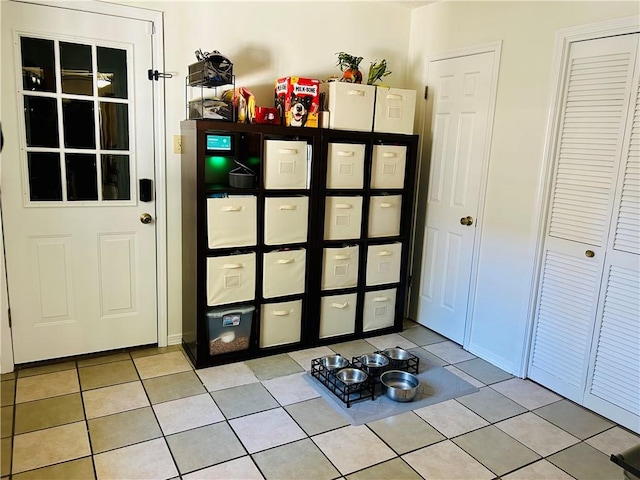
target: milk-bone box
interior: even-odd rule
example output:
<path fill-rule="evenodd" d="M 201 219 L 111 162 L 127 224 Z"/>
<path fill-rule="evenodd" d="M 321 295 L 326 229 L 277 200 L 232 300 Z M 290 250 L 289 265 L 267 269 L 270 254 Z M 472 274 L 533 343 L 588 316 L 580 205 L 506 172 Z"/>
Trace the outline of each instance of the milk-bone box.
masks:
<path fill-rule="evenodd" d="M 306 127 L 317 128 L 319 123 L 319 80 L 299 77 L 290 76 L 277 79 L 275 83 L 275 105 L 281 117 L 281 124 L 293 127 Z"/>

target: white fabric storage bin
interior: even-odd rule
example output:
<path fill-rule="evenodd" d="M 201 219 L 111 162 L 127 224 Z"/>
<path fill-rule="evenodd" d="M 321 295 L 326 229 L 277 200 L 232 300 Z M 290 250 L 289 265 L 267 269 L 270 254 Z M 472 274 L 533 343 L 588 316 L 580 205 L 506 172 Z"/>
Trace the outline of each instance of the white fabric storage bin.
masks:
<path fill-rule="evenodd" d="M 358 269 L 359 247 L 355 246 L 335 248 L 324 248 L 323 255 L 323 268 L 321 282 L 321 289 L 326 290 L 355 287 L 358 279 Z"/>
<path fill-rule="evenodd" d="M 373 132 L 383 133 L 413 134 L 414 128 L 414 120 L 416 100 L 416 91 L 412 90 L 392 88 L 378 86 L 376 90 L 376 97 Z"/>
<path fill-rule="evenodd" d="M 383 290 L 365 293 L 363 317 L 363 331 L 370 331 L 393 326 L 395 318 L 396 289 Z"/>
<path fill-rule="evenodd" d="M 299 250 L 277 251 L 265 253 L 263 257 L 263 298 L 270 298 L 303 293 L 305 288 L 306 254 L 306 249 L 297 249 Z"/>
<path fill-rule="evenodd" d="M 307 152 L 307 143 L 303 141 L 271 140 L 265 140 L 264 163 L 264 171 L 265 173 L 264 184 L 265 189 L 307 189 L 307 171 L 308 167 Z"/>
<path fill-rule="evenodd" d="M 351 334 L 355 332 L 355 324 L 357 300 L 357 293 L 340 295 L 322 297 L 321 304 L 319 338 L 326 338 L 341 335 Z"/>
<path fill-rule="evenodd" d="M 260 332 L 260 339 L 259 346 L 262 348 L 299 342 L 301 338 L 301 326 L 302 300 L 296 300 L 296 301 L 267 304 L 261 305 Z"/>
<path fill-rule="evenodd" d="M 320 92 L 325 94 L 325 109 L 329 111 L 329 128 L 332 129 L 372 132 L 376 86 L 341 82 L 329 82 L 320 84 Z"/>
<path fill-rule="evenodd" d="M 386 195 L 384 196 L 372 196 L 370 199 L 370 204 L 368 230 L 368 237 L 398 236 L 400 232 L 400 222 L 401 216 L 402 196 L 398 195 Z"/>
<path fill-rule="evenodd" d="M 325 201 L 325 217 L 324 240 L 334 240 L 353 239 L 360 238 L 362 214 L 362 206 L 363 198 L 360 196 L 346 197 L 328 196 Z"/>
<path fill-rule="evenodd" d="M 329 143 L 329 148 L 327 160 L 327 172 L 326 185 L 327 189 L 363 189 L 365 144 L 335 143 Z"/>
<path fill-rule="evenodd" d="M 255 273 L 256 267 L 255 252 L 251 253 L 207 258 L 207 305 L 213 306 L 243 301 L 252 300 L 255 298 Z"/>
<path fill-rule="evenodd" d="M 210 249 L 226 247 L 243 246 L 254 246 L 257 242 L 257 221 L 256 210 L 257 201 L 255 196 L 242 197 L 238 196 L 224 198 L 207 198 L 207 223 L 208 245 Z"/>
<path fill-rule="evenodd" d="M 381 245 L 369 245 L 367 253 L 366 278 L 366 285 L 368 286 L 399 282 L 400 278 L 401 255 L 402 251 L 402 244 L 398 242 L 394 243 Z"/>
<path fill-rule="evenodd" d="M 308 223 L 308 209 L 309 199 L 306 195 L 296 197 L 265 197 L 265 204 L 264 231 L 264 243 L 267 245 L 275 245 L 295 243 L 303 243 L 307 241 Z"/>
<path fill-rule="evenodd" d="M 404 183 L 407 147 L 398 145 L 374 145 L 373 149 L 371 182 L 371 188 L 376 189 L 394 188 L 399 189 L 404 188 Z"/>

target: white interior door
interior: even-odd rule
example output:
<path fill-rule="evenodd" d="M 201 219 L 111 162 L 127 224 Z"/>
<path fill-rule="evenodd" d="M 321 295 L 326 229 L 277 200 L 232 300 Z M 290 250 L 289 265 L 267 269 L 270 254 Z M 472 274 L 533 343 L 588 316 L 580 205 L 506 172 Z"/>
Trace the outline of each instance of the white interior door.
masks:
<path fill-rule="evenodd" d="M 20 363 L 157 342 L 155 202 L 145 197 L 138 180 L 154 180 L 153 84 L 147 78 L 146 70 L 152 66 L 151 22 L 45 6 L 2 1 L 2 112 L 5 145 L 2 157 L 2 208 L 15 363 Z M 149 223 L 140 223 L 144 213 Z"/>
<path fill-rule="evenodd" d="M 487 136 L 495 52 L 477 54 L 430 62 L 428 77 L 429 94 L 433 97 L 432 134 L 432 149 L 428 188 L 418 311 L 418 322 L 458 343 L 463 343 L 465 332 L 478 208 L 485 154 L 489 143 Z"/>
<path fill-rule="evenodd" d="M 551 190 L 528 375 L 531 379 L 636 431 L 640 428 L 638 379 L 640 375 L 640 171 L 639 167 L 640 89 L 639 35 L 634 33 L 571 43 L 567 59 L 555 153 L 554 176 Z"/>

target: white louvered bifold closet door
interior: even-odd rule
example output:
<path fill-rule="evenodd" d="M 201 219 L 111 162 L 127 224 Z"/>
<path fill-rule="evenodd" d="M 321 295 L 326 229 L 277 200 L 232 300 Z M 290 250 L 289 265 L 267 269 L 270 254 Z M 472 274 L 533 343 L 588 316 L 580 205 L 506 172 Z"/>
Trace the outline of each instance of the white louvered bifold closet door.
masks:
<path fill-rule="evenodd" d="M 631 111 L 623 149 L 623 159 L 620 169 L 615 207 L 615 215 L 612 221 L 608 252 L 606 258 L 602 290 L 589 366 L 587 390 L 585 394 L 584 405 L 617 420 L 623 424 L 640 429 L 640 82 L 638 81 L 640 66 L 636 66 L 636 77 L 634 81 L 636 86 L 635 108 Z"/>
<path fill-rule="evenodd" d="M 627 35 L 573 43 L 568 60 L 556 147 L 554 179 L 548 215 L 548 221 L 528 377 L 579 403 L 583 403 L 593 358 L 592 345 L 605 290 L 601 285 L 608 280 L 603 273 L 608 257 L 613 216 L 619 196 L 616 191 L 623 155 L 623 146 L 628 123 L 630 105 L 635 105 L 637 82 L 634 72 L 638 48 L 638 35 Z M 609 326 L 618 334 L 622 324 Z M 609 287 L 612 292 L 618 285 L 613 279 Z M 626 215 L 623 221 L 633 223 L 632 215 Z M 626 222 L 620 229 L 633 230 Z M 634 188 L 631 179 L 628 192 Z M 612 356 L 607 351 L 601 358 Z M 614 365 L 603 361 L 602 365 Z"/>

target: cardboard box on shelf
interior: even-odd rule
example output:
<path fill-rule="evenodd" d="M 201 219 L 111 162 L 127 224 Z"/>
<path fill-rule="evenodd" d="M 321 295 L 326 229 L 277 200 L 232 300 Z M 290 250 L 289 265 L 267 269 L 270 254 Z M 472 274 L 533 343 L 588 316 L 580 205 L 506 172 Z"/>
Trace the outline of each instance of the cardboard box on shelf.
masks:
<path fill-rule="evenodd" d="M 317 128 L 319 125 L 319 80 L 292 76 L 277 79 L 275 83 L 275 106 L 278 110 L 281 117 L 281 124 L 293 127 L 306 127 Z"/>

